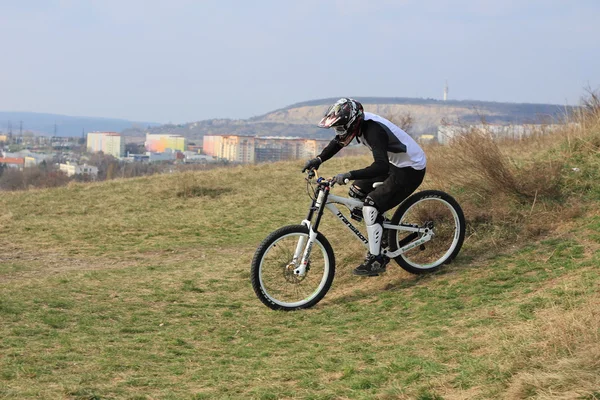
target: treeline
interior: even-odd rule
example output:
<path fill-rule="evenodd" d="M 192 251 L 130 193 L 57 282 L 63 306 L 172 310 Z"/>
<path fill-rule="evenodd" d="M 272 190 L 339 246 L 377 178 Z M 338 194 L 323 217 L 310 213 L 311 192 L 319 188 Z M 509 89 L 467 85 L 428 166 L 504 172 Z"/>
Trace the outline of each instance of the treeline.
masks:
<path fill-rule="evenodd" d="M 64 186 L 72 181 L 81 182 L 103 181 L 121 178 L 131 178 L 156 174 L 188 170 L 205 170 L 228 165 L 227 161 L 208 164 L 187 164 L 155 163 L 131 163 L 120 161 L 112 156 L 101 154 L 92 154 L 87 165 L 98 166 L 98 175 L 77 174 L 70 177 L 56 167 L 43 162 L 37 166 L 27 167 L 21 170 L 0 165 L 0 191 L 12 191 L 39 188 L 50 188 Z"/>

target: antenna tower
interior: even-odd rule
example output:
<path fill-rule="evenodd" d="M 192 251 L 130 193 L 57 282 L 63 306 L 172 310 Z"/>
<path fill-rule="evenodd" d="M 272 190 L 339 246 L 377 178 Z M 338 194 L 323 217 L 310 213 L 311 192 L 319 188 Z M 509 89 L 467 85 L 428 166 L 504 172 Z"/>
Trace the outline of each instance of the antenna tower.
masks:
<path fill-rule="evenodd" d="M 449 89 L 448 88 L 448 83 L 446 79 L 444 90 L 443 100 L 446 101 L 447 101 Z"/>

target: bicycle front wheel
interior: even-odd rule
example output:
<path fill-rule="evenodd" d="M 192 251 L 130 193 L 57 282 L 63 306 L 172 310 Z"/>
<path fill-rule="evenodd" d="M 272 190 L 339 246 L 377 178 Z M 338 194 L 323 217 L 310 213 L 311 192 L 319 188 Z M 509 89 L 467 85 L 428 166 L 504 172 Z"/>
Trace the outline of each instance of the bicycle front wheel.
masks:
<path fill-rule="evenodd" d="M 454 198 L 445 192 L 434 190 L 428 190 L 414 194 L 404 201 L 394 214 L 391 223 L 397 225 L 404 225 L 423 228 L 428 227 L 432 232 L 432 239 L 401 254 L 394 259 L 402 268 L 411 273 L 416 274 L 430 273 L 437 270 L 444 264 L 454 259 L 461 249 L 465 235 L 465 218 L 461 208 Z M 419 234 L 402 231 L 390 230 L 388 237 L 391 251 L 395 251 L 421 238 Z"/>
<path fill-rule="evenodd" d="M 253 288 L 258 298 L 271 309 L 288 311 L 312 307 L 323 298 L 331 286 L 335 272 L 335 261 L 332 247 L 323 235 L 319 233 L 312 247 L 305 276 L 298 276 L 294 274 L 294 270 L 301 261 L 297 260 L 294 264 L 294 254 L 300 243 L 301 249 L 300 260 L 308 239 L 309 230 L 305 225 L 291 225 L 279 229 L 268 236 L 259 246 L 254 256 L 251 267 L 251 279 Z"/>

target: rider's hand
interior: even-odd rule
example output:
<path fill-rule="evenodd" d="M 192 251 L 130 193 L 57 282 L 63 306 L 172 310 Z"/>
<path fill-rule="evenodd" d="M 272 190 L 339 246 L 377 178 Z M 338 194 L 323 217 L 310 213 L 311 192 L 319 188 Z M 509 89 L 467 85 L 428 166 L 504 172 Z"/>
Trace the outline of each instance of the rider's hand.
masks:
<path fill-rule="evenodd" d="M 318 157 L 312 159 L 307 161 L 302 170 L 302 174 L 303 173 L 307 170 L 314 169 L 318 169 L 320 165 L 322 162 L 320 158 Z"/>
<path fill-rule="evenodd" d="M 342 173 L 335 176 L 334 179 L 335 183 L 343 185 L 346 184 L 345 180 L 348 179 L 348 181 L 351 177 L 350 171 L 345 173 Z"/>

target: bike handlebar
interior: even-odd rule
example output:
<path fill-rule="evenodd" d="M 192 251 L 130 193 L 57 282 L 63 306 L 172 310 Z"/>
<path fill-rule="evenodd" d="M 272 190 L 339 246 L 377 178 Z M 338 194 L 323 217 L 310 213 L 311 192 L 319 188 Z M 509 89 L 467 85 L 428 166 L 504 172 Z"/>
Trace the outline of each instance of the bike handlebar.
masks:
<path fill-rule="evenodd" d="M 321 177 L 319 177 L 317 170 L 313 168 L 312 168 L 307 171 L 307 178 L 305 179 L 309 180 L 316 176 L 317 180 L 317 183 L 327 182 L 330 187 L 333 187 L 336 183 L 336 182 L 333 177 L 328 179 Z M 344 184 L 349 184 L 350 180 L 346 178 L 344 181 Z"/>

